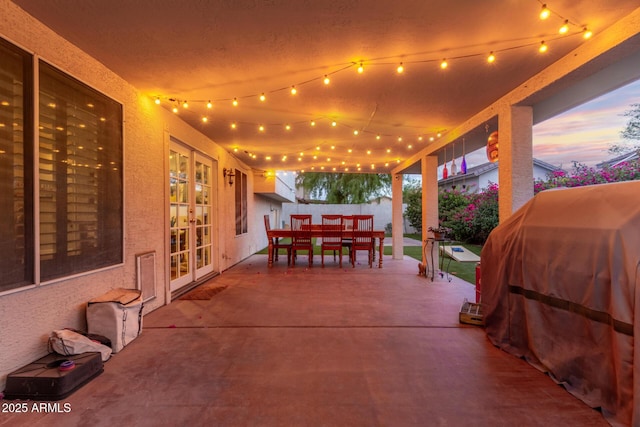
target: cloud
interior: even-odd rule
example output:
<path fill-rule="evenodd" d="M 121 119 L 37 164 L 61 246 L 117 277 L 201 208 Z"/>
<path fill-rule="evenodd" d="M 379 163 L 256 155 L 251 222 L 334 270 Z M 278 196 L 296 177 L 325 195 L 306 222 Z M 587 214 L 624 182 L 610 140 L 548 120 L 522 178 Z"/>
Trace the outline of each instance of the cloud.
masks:
<path fill-rule="evenodd" d="M 625 128 L 628 118 L 623 114 L 631 109 L 631 104 L 640 102 L 640 80 L 629 85 L 618 89 L 537 125 L 533 129 L 533 156 L 539 159 L 555 165 L 569 165 L 574 161 L 589 165 L 593 165 L 611 157 L 606 150 L 613 144 L 625 144 L 619 133 Z"/>

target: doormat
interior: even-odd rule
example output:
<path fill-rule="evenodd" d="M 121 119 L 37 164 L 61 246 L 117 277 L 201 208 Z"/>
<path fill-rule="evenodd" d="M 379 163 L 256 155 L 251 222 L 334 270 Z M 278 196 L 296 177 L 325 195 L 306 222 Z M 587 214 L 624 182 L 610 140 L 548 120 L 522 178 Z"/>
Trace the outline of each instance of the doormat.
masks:
<path fill-rule="evenodd" d="M 209 300 L 215 295 L 227 288 L 227 286 L 219 286 L 215 287 L 209 286 L 203 286 L 195 289 L 187 293 L 180 298 L 180 300 Z"/>

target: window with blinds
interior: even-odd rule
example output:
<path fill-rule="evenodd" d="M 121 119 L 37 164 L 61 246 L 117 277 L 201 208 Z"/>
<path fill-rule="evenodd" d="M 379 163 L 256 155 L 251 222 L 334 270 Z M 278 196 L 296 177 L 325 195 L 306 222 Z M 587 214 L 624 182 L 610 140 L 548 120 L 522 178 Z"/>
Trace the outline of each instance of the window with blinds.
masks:
<path fill-rule="evenodd" d="M 235 173 L 235 205 L 236 227 L 236 235 L 244 234 L 248 232 L 247 194 L 247 175 L 236 168 Z"/>
<path fill-rule="evenodd" d="M 122 106 L 116 102 L 40 60 L 39 65 L 39 130 L 40 249 L 41 277 L 42 281 L 116 264 L 122 262 L 123 207 L 122 186 Z"/>
<path fill-rule="evenodd" d="M 33 69 L 31 56 L 0 38 L 0 215 L 2 222 L 0 229 L 0 292 L 33 283 L 33 116 L 32 93 Z"/>

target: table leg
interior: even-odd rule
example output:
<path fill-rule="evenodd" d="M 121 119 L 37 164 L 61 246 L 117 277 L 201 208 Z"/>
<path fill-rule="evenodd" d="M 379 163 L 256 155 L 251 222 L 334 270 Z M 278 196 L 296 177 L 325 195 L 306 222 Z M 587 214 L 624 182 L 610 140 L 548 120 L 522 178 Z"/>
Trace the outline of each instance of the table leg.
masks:
<path fill-rule="evenodd" d="M 383 260 L 383 245 L 384 237 L 381 237 L 379 240 L 379 268 L 382 268 Z"/>
<path fill-rule="evenodd" d="M 273 244 L 271 239 L 269 239 L 268 248 L 268 267 L 272 267 L 273 265 Z"/>

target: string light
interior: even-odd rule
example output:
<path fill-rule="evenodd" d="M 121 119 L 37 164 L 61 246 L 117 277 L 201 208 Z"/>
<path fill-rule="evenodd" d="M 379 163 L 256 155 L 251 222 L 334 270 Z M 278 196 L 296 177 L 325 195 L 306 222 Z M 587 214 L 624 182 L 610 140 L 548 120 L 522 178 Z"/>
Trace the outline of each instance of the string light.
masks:
<path fill-rule="evenodd" d="M 540 53 L 544 53 L 548 50 L 548 46 L 546 45 L 544 41 L 542 41 L 539 47 L 539 51 Z"/>
<path fill-rule="evenodd" d="M 480 58 L 484 57 L 488 63 L 494 63 L 496 59 L 496 53 L 531 46 L 531 43 L 501 48 L 487 54 L 483 52 L 458 56 L 450 56 L 439 61 L 435 58 L 412 61 L 408 61 L 408 63 L 416 63 L 439 62 L 440 66 L 443 70 L 448 68 L 448 60 L 453 60 L 464 59 L 474 57 Z M 330 85 L 330 76 L 335 73 L 353 67 L 357 67 L 358 73 L 363 73 L 364 69 L 364 60 L 359 62 L 353 62 L 336 71 L 332 71 L 312 79 L 296 83 L 296 85 L 292 85 L 270 91 L 269 93 L 284 91 L 289 87 L 292 95 L 297 94 L 298 86 L 319 80 L 322 80 L 324 85 Z M 543 10 L 547 10 L 545 19 L 552 13 L 560 18 L 563 22 L 561 34 L 566 35 L 574 25 L 576 30 L 573 34 L 582 34 L 582 38 L 589 39 L 593 34 L 586 26 L 578 25 L 550 10 L 543 4 Z M 212 100 L 177 100 L 173 98 L 158 96 L 154 96 L 154 103 L 160 105 L 165 99 L 174 104 L 172 111 L 178 114 L 180 105 L 187 110 L 189 103 L 199 103 L 206 104 L 207 109 L 211 109 L 213 106 Z M 255 94 L 241 94 L 241 98 L 257 98 L 263 103 L 266 99 L 265 91 L 258 96 Z M 340 125 L 351 129 L 354 135 L 358 135 L 363 132 L 366 133 L 374 133 L 367 130 L 360 130 L 341 122 Z M 279 125 L 284 130 L 291 131 L 293 126 L 288 123 L 272 123 L 267 126 L 274 126 Z M 396 62 L 395 71 L 399 74 L 404 73 L 404 62 Z M 548 50 L 548 46 L 545 41 L 541 41 L 539 45 L 539 50 L 542 54 Z M 390 62 L 379 62 L 375 59 L 374 65 L 381 65 L 388 64 L 394 66 Z M 311 127 L 315 127 L 318 122 L 315 120 L 306 121 Z M 202 122 L 207 123 L 209 118 L 205 115 L 199 115 Z M 376 140 L 380 140 L 382 136 L 387 137 L 394 137 L 394 135 L 384 135 L 376 134 Z M 434 136 L 425 135 L 424 140 L 433 141 L 435 140 Z M 232 102 L 234 106 L 238 106 L 238 98 L 232 98 Z M 221 101 L 227 101 L 231 98 L 223 98 L 219 99 L 213 99 L 214 102 Z M 332 127 L 336 128 L 338 124 L 336 121 L 329 121 Z M 266 128 L 264 124 L 259 126 L 260 132 L 265 132 Z M 229 125 L 233 129 L 237 129 L 237 124 L 234 122 Z M 254 154 L 250 154 L 245 151 L 253 160 L 258 157 Z M 395 136 L 398 142 L 402 142 L 402 137 Z M 417 136 L 417 141 L 423 141 L 422 136 Z M 386 153 L 390 154 L 391 148 L 385 148 Z M 413 146 L 409 144 L 405 146 L 410 150 Z M 298 158 L 294 153 L 289 153 L 294 158 Z M 350 155 L 353 151 L 350 147 L 348 151 Z M 367 154 L 371 156 L 371 150 L 367 150 Z M 346 150 L 346 147 L 335 151 Z M 343 160 L 344 168 L 340 169 L 347 169 Z M 300 158 L 304 155 L 301 151 Z M 442 136 L 439 132 L 437 137 Z M 398 158 L 397 163 L 401 162 Z M 324 116 L 320 119 L 326 119 Z M 333 145 L 331 148 L 336 149 Z M 305 121 L 299 122 L 304 123 Z"/>
<path fill-rule="evenodd" d="M 541 20 L 546 20 L 550 15 L 550 10 L 548 9 L 546 4 L 542 4 L 542 9 L 539 16 Z"/>
<path fill-rule="evenodd" d="M 561 34 L 565 34 L 568 32 L 569 28 L 569 21 L 567 20 L 565 20 L 563 25 L 560 27 L 559 32 Z"/>

